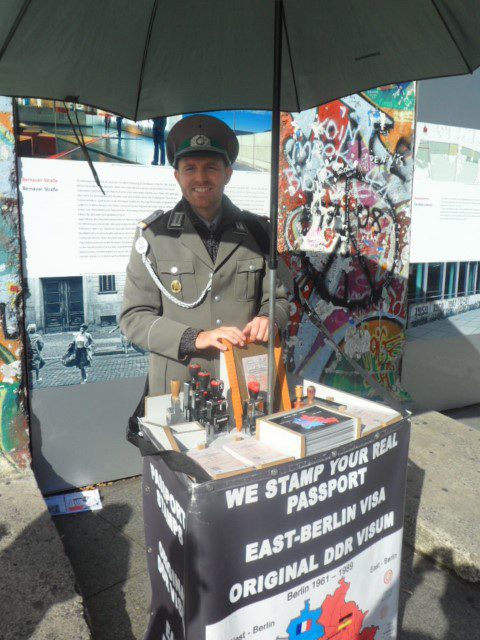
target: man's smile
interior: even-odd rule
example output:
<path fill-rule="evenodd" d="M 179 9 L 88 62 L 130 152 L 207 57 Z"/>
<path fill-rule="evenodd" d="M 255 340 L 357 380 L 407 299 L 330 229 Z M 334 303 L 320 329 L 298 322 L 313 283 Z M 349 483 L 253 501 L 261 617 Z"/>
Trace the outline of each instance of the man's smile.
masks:
<path fill-rule="evenodd" d="M 195 192 L 200 193 L 205 193 L 209 192 L 213 190 L 212 187 L 194 187 L 191 189 Z"/>

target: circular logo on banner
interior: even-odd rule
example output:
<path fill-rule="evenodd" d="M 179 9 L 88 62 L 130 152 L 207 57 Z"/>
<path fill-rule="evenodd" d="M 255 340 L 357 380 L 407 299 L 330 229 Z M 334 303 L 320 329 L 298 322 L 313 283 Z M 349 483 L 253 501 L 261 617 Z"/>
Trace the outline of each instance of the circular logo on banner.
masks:
<path fill-rule="evenodd" d="M 210 145 L 210 139 L 206 136 L 202 134 L 199 134 L 191 138 L 191 146 L 205 146 Z"/>
<path fill-rule="evenodd" d="M 391 583 L 393 578 L 393 571 L 389 569 L 389 570 L 386 571 L 383 580 L 386 585 L 387 585 Z"/>
<path fill-rule="evenodd" d="M 145 255 L 148 249 L 148 243 L 145 237 L 141 236 L 137 238 L 135 245 L 136 251 L 141 255 Z"/>

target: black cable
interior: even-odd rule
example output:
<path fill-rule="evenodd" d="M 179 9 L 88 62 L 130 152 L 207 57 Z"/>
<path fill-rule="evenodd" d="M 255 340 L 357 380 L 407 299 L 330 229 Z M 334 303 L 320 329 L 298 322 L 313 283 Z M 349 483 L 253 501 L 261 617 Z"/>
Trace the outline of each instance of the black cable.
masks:
<path fill-rule="evenodd" d="M 66 110 L 67 115 L 69 122 L 78 144 L 81 149 L 90 169 L 96 183 L 103 195 L 106 195 L 94 166 L 87 149 L 85 143 L 82 130 L 79 123 L 76 105 L 74 106 L 74 110 L 78 127 L 80 132 L 80 137 L 71 118 L 70 114 L 69 109 L 65 101 L 63 101 L 64 106 Z"/>

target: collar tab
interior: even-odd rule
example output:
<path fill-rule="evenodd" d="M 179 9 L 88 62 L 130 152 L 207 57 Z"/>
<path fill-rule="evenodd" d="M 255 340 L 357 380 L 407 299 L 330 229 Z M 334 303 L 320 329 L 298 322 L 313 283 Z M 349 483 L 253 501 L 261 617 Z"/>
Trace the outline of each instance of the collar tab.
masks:
<path fill-rule="evenodd" d="M 177 211 L 173 210 L 170 215 L 167 226 L 168 229 L 177 231 L 183 229 L 185 214 L 183 211 Z"/>
<path fill-rule="evenodd" d="M 248 235 L 248 230 L 245 224 L 245 223 L 241 220 L 236 219 L 235 222 L 234 228 L 234 232 L 241 235 Z"/>

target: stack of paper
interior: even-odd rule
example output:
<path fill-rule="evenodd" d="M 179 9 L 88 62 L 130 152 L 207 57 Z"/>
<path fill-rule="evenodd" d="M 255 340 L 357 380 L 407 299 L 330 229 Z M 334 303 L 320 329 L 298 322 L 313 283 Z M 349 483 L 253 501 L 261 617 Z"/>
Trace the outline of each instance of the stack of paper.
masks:
<path fill-rule="evenodd" d="M 257 420 L 257 437 L 260 441 L 277 449 L 287 456 L 292 456 L 297 459 L 346 444 L 360 437 L 360 421 L 356 418 L 345 413 L 318 404 L 314 404 L 302 408 L 280 413 Z"/>
<path fill-rule="evenodd" d="M 205 446 L 206 442 L 206 432 L 204 427 L 198 422 L 189 422 L 181 423 L 169 426 L 160 426 L 141 418 L 140 422 L 142 429 L 153 442 L 164 449 L 185 452 L 187 450 Z"/>
<path fill-rule="evenodd" d="M 254 467 L 246 464 L 230 454 L 226 451 L 220 448 L 213 447 L 208 449 L 187 451 L 187 455 L 196 461 L 199 465 L 203 467 L 212 478 L 218 479 L 253 471 Z"/>
<path fill-rule="evenodd" d="M 259 469 L 281 464 L 293 460 L 293 456 L 286 456 L 281 452 L 262 442 L 260 442 L 254 438 L 245 438 L 247 439 L 236 440 L 223 445 L 223 449 L 246 464 Z"/>

